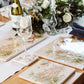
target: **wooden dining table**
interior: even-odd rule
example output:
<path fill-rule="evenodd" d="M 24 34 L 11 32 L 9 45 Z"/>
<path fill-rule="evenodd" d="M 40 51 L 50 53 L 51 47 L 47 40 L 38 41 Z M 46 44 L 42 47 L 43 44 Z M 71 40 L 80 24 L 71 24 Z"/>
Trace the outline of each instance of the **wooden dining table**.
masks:
<path fill-rule="evenodd" d="M 31 82 L 20 78 L 19 75 L 33 65 L 39 61 L 40 60 L 45 58 L 43 58 L 39 57 L 39 59 L 35 61 L 35 62 L 28 66 L 26 66 L 19 71 L 17 72 L 13 75 L 3 82 L 0 84 L 36 84 Z M 74 76 L 75 78 L 74 74 L 73 77 L 71 77 L 67 80 L 65 84 L 71 84 L 69 83 L 73 82 L 73 84 L 84 84 L 84 70 L 77 69 L 77 68 L 72 67 L 70 68 L 74 68 L 78 74 L 79 73 L 80 73 L 80 77 L 79 75 L 78 78 L 75 79 Z M 5 23 L 11 20 L 11 19 L 5 17 L 1 15 L 0 16 L 0 21 Z M 50 60 L 49 61 L 55 62 L 53 63 L 57 63 L 57 62 Z M 61 65 L 67 66 L 63 64 Z M 47 58 L 46 60 L 48 60 Z M 71 67 L 69 66 L 68 67 Z M 11 67 L 10 66 L 10 68 L 11 68 Z"/>
<path fill-rule="evenodd" d="M 29 66 L 26 66 L 21 70 L 17 72 L 12 76 L 10 77 L 2 83 L 0 84 L 36 84 L 29 81 L 23 79 L 19 77 L 19 75 L 33 65 L 39 61 L 40 60 L 45 58 L 41 58 L 41 56 L 39 59 Z M 72 84 L 70 83 L 77 84 L 84 84 L 84 70 L 82 70 L 76 69 L 76 72 L 80 73 L 80 76 L 76 79 L 74 78 L 74 74 L 72 78 L 71 76 L 64 84 Z M 46 60 L 48 60 L 48 59 L 44 59 Z M 49 61 L 51 61 L 50 59 Z M 53 60 L 52 62 L 54 62 Z M 55 63 L 57 63 L 56 61 Z M 73 68 L 72 66 L 71 68 Z M 62 63 L 62 65 L 63 65 L 63 64 Z"/>

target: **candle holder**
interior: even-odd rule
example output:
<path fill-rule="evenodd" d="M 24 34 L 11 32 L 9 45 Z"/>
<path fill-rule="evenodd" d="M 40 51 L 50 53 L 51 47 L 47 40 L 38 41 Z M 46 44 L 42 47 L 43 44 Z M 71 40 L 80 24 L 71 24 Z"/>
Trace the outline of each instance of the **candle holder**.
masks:
<path fill-rule="evenodd" d="M 50 35 L 56 35 L 57 33 L 56 28 L 55 28 L 57 24 L 57 20 L 55 16 L 56 14 L 56 10 L 55 12 L 56 7 L 56 5 L 53 9 L 51 6 L 50 16 L 49 23 L 50 27 L 49 25 L 50 30 L 51 31 L 47 33 Z"/>
<path fill-rule="evenodd" d="M 52 5 L 50 5 L 50 10 L 51 8 L 50 13 L 50 14 L 48 18 L 44 19 L 43 20 L 44 23 L 43 26 L 44 31 L 48 33 L 46 34 L 53 36 L 51 35 L 56 35 L 57 33 L 56 28 L 55 28 L 57 24 L 57 20 L 55 16 L 56 14 L 56 4 L 53 8 Z"/>

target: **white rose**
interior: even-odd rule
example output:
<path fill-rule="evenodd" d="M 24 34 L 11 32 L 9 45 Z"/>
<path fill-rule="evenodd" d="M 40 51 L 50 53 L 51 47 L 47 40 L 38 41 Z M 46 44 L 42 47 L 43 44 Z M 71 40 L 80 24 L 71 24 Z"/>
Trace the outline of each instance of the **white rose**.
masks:
<path fill-rule="evenodd" d="M 68 0 L 60 0 L 63 1 L 68 2 Z"/>
<path fill-rule="evenodd" d="M 80 6 L 84 3 L 81 2 L 79 2 L 78 5 Z"/>
<path fill-rule="evenodd" d="M 12 6 L 13 8 L 17 8 L 19 6 L 15 3 L 13 3 Z"/>
<path fill-rule="evenodd" d="M 66 23 L 71 21 L 72 19 L 71 14 L 69 13 L 65 13 L 65 15 L 63 15 L 63 21 L 66 22 Z"/>
<path fill-rule="evenodd" d="M 84 0 L 82 0 L 82 3 L 84 7 Z"/>
<path fill-rule="evenodd" d="M 24 29 L 27 27 L 31 25 L 31 16 L 25 16 L 21 17 L 20 23 L 20 27 Z"/>
<path fill-rule="evenodd" d="M 50 2 L 48 0 L 44 0 L 43 4 L 40 6 L 45 9 L 49 6 Z"/>

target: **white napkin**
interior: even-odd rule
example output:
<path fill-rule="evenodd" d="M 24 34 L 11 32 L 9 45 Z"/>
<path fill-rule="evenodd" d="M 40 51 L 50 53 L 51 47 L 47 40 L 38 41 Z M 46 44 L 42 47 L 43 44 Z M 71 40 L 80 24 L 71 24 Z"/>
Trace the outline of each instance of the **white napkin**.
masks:
<path fill-rule="evenodd" d="M 0 27 L 0 40 L 2 40 L 9 37 L 14 35 L 15 33 L 14 31 L 13 33 L 12 26 L 12 22 L 10 21 L 5 24 L 5 25 Z"/>
<path fill-rule="evenodd" d="M 70 51 L 76 53 L 77 53 L 84 56 L 84 42 L 68 42 L 65 44 L 61 44 L 60 47 L 64 50 Z"/>
<path fill-rule="evenodd" d="M 24 67 L 24 65 L 12 63 L 13 62 L 8 62 L 4 63 L 0 63 L 0 83 L 1 83 L 5 80 L 11 76 L 16 72 L 20 70 Z"/>

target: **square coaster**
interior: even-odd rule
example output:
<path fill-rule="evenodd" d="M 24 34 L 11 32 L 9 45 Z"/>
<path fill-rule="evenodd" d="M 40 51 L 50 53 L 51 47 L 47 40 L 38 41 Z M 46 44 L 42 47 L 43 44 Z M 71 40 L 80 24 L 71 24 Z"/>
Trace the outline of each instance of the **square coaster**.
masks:
<path fill-rule="evenodd" d="M 68 81 L 68 78 L 74 74 L 75 70 L 69 67 L 67 67 L 63 65 L 59 64 L 49 61 L 42 59 L 36 63 L 29 68 L 25 71 L 19 75 L 20 78 L 30 81 L 37 84 L 64 84 L 67 79 Z"/>
<path fill-rule="evenodd" d="M 31 64 L 37 60 L 39 58 L 37 56 L 31 55 L 26 55 L 25 57 L 25 54 L 22 54 L 18 56 L 13 59 L 12 61 L 18 63 L 25 65 L 27 65 L 27 66 Z"/>

